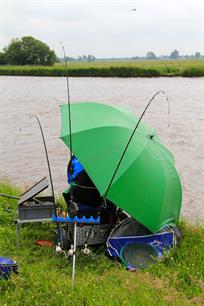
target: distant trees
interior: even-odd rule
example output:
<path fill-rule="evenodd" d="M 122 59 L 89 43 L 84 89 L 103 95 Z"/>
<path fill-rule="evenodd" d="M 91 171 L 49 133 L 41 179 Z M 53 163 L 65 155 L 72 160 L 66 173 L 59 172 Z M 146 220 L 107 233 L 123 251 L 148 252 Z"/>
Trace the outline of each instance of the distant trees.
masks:
<path fill-rule="evenodd" d="M 147 52 L 146 56 L 145 57 L 143 56 L 140 57 L 136 56 L 130 58 L 130 59 L 135 60 L 145 60 L 143 59 L 154 60 L 156 59 L 161 60 L 166 60 L 173 59 L 171 60 L 184 59 L 204 59 L 204 55 L 203 55 L 199 52 L 198 51 L 193 54 L 187 55 L 180 55 L 178 50 L 176 49 L 175 49 L 168 55 L 162 55 L 156 56 L 154 52 L 151 51 Z M 128 60 L 128 58 L 125 59 Z"/>
<path fill-rule="evenodd" d="M 95 56 L 94 56 L 90 54 L 87 56 L 87 61 L 90 62 L 95 61 L 96 60 Z"/>
<path fill-rule="evenodd" d="M 201 58 L 201 53 L 199 52 L 195 52 L 195 58 L 197 59 Z"/>
<path fill-rule="evenodd" d="M 56 60 L 56 56 L 54 51 L 50 49 L 48 45 L 41 41 L 36 39 L 31 36 L 25 36 L 20 39 L 12 39 L 9 45 L 4 50 L 4 54 L 6 61 L 6 63 L 13 65 L 42 65 L 47 66 L 52 65 L 54 64 Z"/>
<path fill-rule="evenodd" d="M 91 62 L 96 60 L 96 57 L 94 55 L 88 54 L 89 55 L 77 56 L 79 57 L 75 60 L 80 61 L 87 62 Z"/>
<path fill-rule="evenodd" d="M 91 62 L 96 60 L 96 57 L 93 55 L 89 54 L 87 55 L 81 55 L 83 56 L 79 55 L 77 58 L 71 57 L 66 57 L 66 60 L 69 62 L 79 61 L 80 62 Z M 62 59 L 61 59 L 62 61 L 64 60 Z"/>
<path fill-rule="evenodd" d="M 8 46 L 4 48 L 2 52 L 0 52 L 0 65 L 8 65 L 6 64 L 15 65 L 42 65 L 47 66 L 52 65 L 56 62 L 62 62 L 65 60 L 62 58 L 57 58 L 55 52 L 45 43 L 30 36 L 25 36 L 21 38 L 12 39 Z M 174 49 L 169 55 L 164 55 L 156 56 L 154 52 L 148 51 L 145 56 L 121 57 L 120 58 L 114 57 L 109 59 L 105 58 L 98 59 L 104 61 L 110 60 L 114 61 L 118 60 L 122 61 L 123 60 L 154 60 L 158 59 L 165 60 L 174 59 L 172 60 L 181 59 L 204 59 L 204 55 L 197 51 L 193 54 L 189 55 L 180 55 L 178 50 Z M 77 57 L 66 57 L 67 62 L 92 62 L 97 60 L 95 56 L 91 54 L 86 55 L 84 54 Z"/>
<path fill-rule="evenodd" d="M 147 59 L 152 60 L 156 59 L 156 55 L 151 51 L 149 51 L 148 53 L 147 51 L 146 57 Z"/>
<path fill-rule="evenodd" d="M 71 62 L 75 61 L 75 58 L 73 57 L 66 57 L 66 61 Z"/>
<path fill-rule="evenodd" d="M 169 57 L 169 58 L 174 59 L 178 59 L 179 57 L 179 51 L 175 49 L 176 50 L 172 51 Z"/>

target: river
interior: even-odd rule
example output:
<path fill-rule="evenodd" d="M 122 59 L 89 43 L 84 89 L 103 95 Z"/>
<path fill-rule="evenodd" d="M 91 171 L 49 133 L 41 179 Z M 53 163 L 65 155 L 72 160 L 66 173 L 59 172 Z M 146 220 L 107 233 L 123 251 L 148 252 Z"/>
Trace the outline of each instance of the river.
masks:
<path fill-rule="evenodd" d="M 169 97 L 171 113 L 169 117 L 167 103 L 164 95 L 159 95 L 151 105 L 143 120 L 148 123 L 157 130 L 161 140 L 171 151 L 175 157 L 177 170 L 181 178 L 183 189 L 183 195 L 182 216 L 190 221 L 195 222 L 204 221 L 204 78 L 171 78 L 70 78 L 71 103 L 82 101 L 90 101 L 108 103 L 116 105 L 126 106 L 138 115 L 142 112 L 149 99 L 157 90 L 165 90 Z M 15 184 L 25 188 L 31 185 L 48 174 L 46 161 L 40 131 L 36 120 L 30 116 L 36 115 L 40 118 L 46 139 L 53 176 L 54 186 L 56 193 L 60 193 L 66 188 L 66 166 L 69 154 L 68 150 L 58 137 L 60 132 L 60 118 L 59 105 L 67 102 L 65 78 L 39 77 L 8 77 L 0 76 L 0 153 L 0 179 L 8 180 Z"/>

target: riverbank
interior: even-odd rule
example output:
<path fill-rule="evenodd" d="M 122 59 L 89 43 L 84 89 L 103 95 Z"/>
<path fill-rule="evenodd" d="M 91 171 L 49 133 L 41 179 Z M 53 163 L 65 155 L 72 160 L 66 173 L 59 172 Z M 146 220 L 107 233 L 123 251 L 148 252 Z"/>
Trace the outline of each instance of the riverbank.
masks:
<path fill-rule="evenodd" d="M 16 249 L 14 217 L 16 212 L 17 204 L 15 200 L 0 197 L 0 255 L 13 258 L 19 265 L 19 275 L 13 275 L 9 281 L 0 281 L 0 293 L 2 305 L 48 305 L 108 305 L 202 305 L 204 301 L 204 263 L 203 259 L 204 247 L 204 228 L 200 226 L 193 226 L 183 222 L 179 223 L 183 238 L 179 247 L 172 251 L 160 262 L 146 270 L 133 273 L 126 271 L 124 267 L 115 263 L 105 256 L 104 251 L 95 250 L 87 257 L 78 254 L 76 276 L 76 287 L 74 292 L 71 287 L 71 261 L 67 263 L 64 257 L 56 256 L 52 249 L 46 248 L 40 248 L 35 245 L 35 239 L 54 239 L 54 225 L 48 224 L 28 224 L 22 227 L 22 248 Z M 21 191 L 8 184 L 0 183 L 0 193 L 6 193 L 14 195 L 19 195 Z"/>
<path fill-rule="evenodd" d="M 99 61 L 87 63 L 88 62 L 72 62 L 68 63 L 68 72 L 69 76 L 74 77 L 123 77 L 121 78 L 130 77 L 171 77 L 175 76 L 190 77 L 199 77 L 204 76 L 204 60 L 175 60 L 163 61 L 156 60 L 152 61 Z M 62 64 L 55 64 L 57 65 L 47 67 L 43 66 L 0 66 L 0 75 L 17 76 L 49 76 L 60 77 L 66 75 L 66 70 Z"/>

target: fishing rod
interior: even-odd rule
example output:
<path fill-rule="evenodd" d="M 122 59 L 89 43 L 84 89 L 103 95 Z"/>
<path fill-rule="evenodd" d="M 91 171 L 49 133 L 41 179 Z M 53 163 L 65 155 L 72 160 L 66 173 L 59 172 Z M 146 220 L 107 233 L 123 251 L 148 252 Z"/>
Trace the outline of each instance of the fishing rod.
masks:
<path fill-rule="evenodd" d="M 32 117 L 34 117 L 37 121 L 39 125 L 40 130 L 43 142 L 45 152 L 47 163 L 48 169 L 50 180 L 51 187 L 53 199 L 54 209 L 55 216 L 57 219 L 57 212 L 56 201 L 54 191 L 54 187 L 52 177 L 51 169 L 49 159 L 48 152 L 47 148 L 43 131 L 41 123 L 37 115 L 33 115 Z M 59 223 L 57 223 L 57 231 L 60 243 L 62 242 L 62 235 L 61 228 Z"/>
<path fill-rule="evenodd" d="M 59 42 L 62 48 L 64 57 L 64 64 L 66 75 L 66 79 L 67 97 L 67 106 L 69 122 L 68 123 L 69 137 L 70 147 L 69 145 L 70 151 L 70 166 L 71 182 L 72 180 L 73 169 L 72 162 L 73 155 L 72 148 L 72 130 L 71 111 L 71 103 L 70 96 L 69 77 L 67 61 L 67 58 L 64 46 L 62 42 L 61 41 Z M 71 214 L 75 214 L 75 208 L 73 200 L 73 195 L 72 188 L 70 188 L 70 212 Z M 68 172 L 68 169 L 67 170 Z"/>
<path fill-rule="evenodd" d="M 19 200 L 20 200 L 20 197 L 10 195 L 2 193 L 0 193 L 0 196 L 14 199 Z"/>
<path fill-rule="evenodd" d="M 73 172 L 72 161 L 73 156 L 72 147 L 72 133 L 71 114 L 71 105 L 70 96 L 69 83 L 68 70 L 67 59 L 65 50 L 64 46 L 61 41 L 60 44 L 62 48 L 64 56 L 64 63 L 66 74 L 67 97 L 67 103 L 69 122 L 68 127 L 69 133 L 69 137 L 70 147 L 69 145 L 70 151 L 70 165 L 71 181 L 72 183 L 72 176 Z M 74 288 L 75 280 L 75 276 L 76 256 L 76 249 L 77 229 L 77 224 L 78 223 L 74 222 L 73 242 L 73 248 L 71 245 L 71 250 L 70 248 L 69 252 L 73 259 L 72 262 L 72 288 Z M 73 197 L 73 192 L 71 187 L 70 189 L 70 196 L 69 215 L 70 213 L 74 215 L 76 214 L 76 208 L 74 204 Z"/>
<path fill-rule="evenodd" d="M 104 195 L 103 196 L 104 199 L 106 199 L 108 193 L 115 177 L 123 159 L 126 152 L 135 133 L 142 119 L 150 105 L 157 95 L 161 94 L 159 93 L 166 95 L 166 100 L 168 104 L 168 112 L 170 115 L 170 108 L 168 96 L 165 91 L 161 90 L 159 90 L 153 95 L 147 104 L 138 121 L 131 135 L 123 152 L 119 161 L 113 174 L 109 184 Z"/>
<path fill-rule="evenodd" d="M 66 80 L 67 96 L 67 105 L 68 109 L 69 123 L 68 130 L 69 128 L 70 142 L 70 154 L 71 158 L 73 156 L 72 149 L 72 132 L 71 115 L 71 107 L 70 94 L 69 83 L 68 70 L 67 59 L 65 50 L 64 46 L 61 41 L 60 44 L 62 48 L 64 57 L 64 62 L 66 74 Z"/>
<path fill-rule="evenodd" d="M 43 142 L 45 152 L 47 163 L 48 169 L 50 180 L 51 187 L 53 199 L 55 213 L 55 217 L 57 217 L 57 211 L 55 198 L 53 182 L 52 177 L 50 164 L 49 159 L 47 148 L 44 135 L 41 123 L 37 115 L 33 115 L 32 117 L 34 117 L 37 121 L 39 125 L 40 130 Z"/>

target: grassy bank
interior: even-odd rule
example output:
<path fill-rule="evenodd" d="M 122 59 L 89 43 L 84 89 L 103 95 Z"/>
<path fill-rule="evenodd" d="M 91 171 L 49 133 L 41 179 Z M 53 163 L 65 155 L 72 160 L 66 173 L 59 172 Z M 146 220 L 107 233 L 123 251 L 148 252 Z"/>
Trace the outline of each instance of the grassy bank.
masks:
<path fill-rule="evenodd" d="M 9 281 L 0 281 L 0 305 L 70 305 L 102 305 L 106 306 L 123 305 L 204 305 L 204 263 L 203 259 L 204 249 L 204 228 L 189 225 L 183 221 L 180 225 L 183 235 L 183 239 L 179 247 L 174 250 L 159 263 L 143 271 L 135 272 L 129 272 L 123 267 L 110 260 L 105 256 L 103 251 L 95 250 L 87 257 L 77 256 L 76 287 L 73 291 L 71 287 L 71 262 L 67 262 L 63 257 L 55 256 L 53 249 L 40 248 L 35 245 L 35 239 L 54 239 L 54 226 L 50 224 L 39 225 L 24 225 L 22 229 L 22 249 L 16 249 L 14 218 L 16 209 L 16 201 L 0 197 L 0 255 L 10 257 L 16 260 L 19 265 L 19 275 L 13 275 Z M 4 184 L 0 184 L 0 193 L 19 194 L 19 190 Z"/>
<path fill-rule="evenodd" d="M 112 62 L 108 61 L 94 62 L 90 63 L 82 62 L 76 62 L 68 63 L 69 71 L 69 76 L 76 77 L 158 77 L 165 76 L 170 77 L 174 76 L 191 77 L 199 77 L 204 76 L 204 60 L 194 60 L 160 61 L 154 60 L 156 61 L 114 61 Z M 62 64 L 56 64 L 56 65 L 47 67 L 41 66 L 0 66 L 0 75 L 27 76 L 64 76 L 66 72 Z"/>

